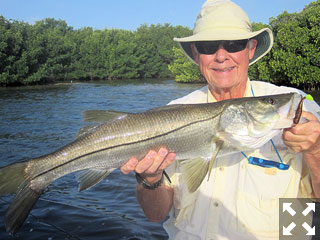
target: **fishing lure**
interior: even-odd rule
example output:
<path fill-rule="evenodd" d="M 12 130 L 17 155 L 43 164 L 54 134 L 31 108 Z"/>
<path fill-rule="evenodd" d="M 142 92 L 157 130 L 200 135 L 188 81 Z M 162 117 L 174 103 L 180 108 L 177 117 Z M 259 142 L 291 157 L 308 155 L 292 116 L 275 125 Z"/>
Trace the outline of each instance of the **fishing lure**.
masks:
<path fill-rule="evenodd" d="M 313 97 L 309 94 L 306 95 L 306 96 L 302 98 L 299 104 L 294 118 L 293 121 L 294 124 L 298 124 L 300 120 L 302 112 L 303 107 L 303 103 L 305 99 L 312 101 L 313 101 Z"/>

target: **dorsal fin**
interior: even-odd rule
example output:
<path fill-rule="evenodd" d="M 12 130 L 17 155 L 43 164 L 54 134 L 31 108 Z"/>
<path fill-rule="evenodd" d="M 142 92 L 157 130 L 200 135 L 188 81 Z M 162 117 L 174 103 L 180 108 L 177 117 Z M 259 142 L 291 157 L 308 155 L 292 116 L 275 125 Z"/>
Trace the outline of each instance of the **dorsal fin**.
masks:
<path fill-rule="evenodd" d="M 146 112 L 156 112 L 168 110 L 173 109 L 184 107 L 188 106 L 185 104 L 170 104 L 172 105 L 167 105 L 151 109 Z"/>
<path fill-rule="evenodd" d="M 83 120 L 86 122 L 90 122 L 103 123 L 117 119 L 119 119 L 127 116 L 128 115 L 132 114 L 133 113 L 128 113 L 115 111 L 103 110 L 88 110 L 83 112 Z"/>
<path fill-rule="evenodd" d="M 105 123 L 109 121 L 113 121 L 114 120 L 123 118 L 133 113 L 118 112 L 116 111 L 102 110 L 87 110 L 82 113 L 84 122 L 93 122 L 96 124 L 92 124 L 84 127 L 79 130 L 76 135 L 76 139 L 94 131 L 99 124 Z"/>
<path fill-rule="evenodd" d="M 97 126 L 100 126 L 96 124 L 97 125 L 89 125 L 79 129 L 79 131 L 77 133 L 75 139 L 76 137 L 76 139 L 81 137 L 89 133 L 94 132 Z"/>

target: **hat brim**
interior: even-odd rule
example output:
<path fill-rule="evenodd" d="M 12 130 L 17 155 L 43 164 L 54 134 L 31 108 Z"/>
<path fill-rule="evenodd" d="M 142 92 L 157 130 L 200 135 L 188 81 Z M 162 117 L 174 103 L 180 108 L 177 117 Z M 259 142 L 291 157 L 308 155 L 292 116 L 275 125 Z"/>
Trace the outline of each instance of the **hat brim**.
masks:
<path fill-rule="evenodd" d="M 268 53 L 271 49 L 273 45 L 273 36 L 272 32 L 269 28 L 265 28 L 258 31 L 252 32 L 236 32 L 238 33 L 228 31 L 224 31 L 214 32 L 214 34 L 206 33 L 199 33 L 188 37 L 180 38 L 174 38 L 174 40 L 178 42 L 181 48 L 189 59 L 195 63 L 194 57 L 192 52 L 191 45 L 193 42 L 200 41 L 208 41 L 227 40 L 231 40 L 252 39 L 253 38 L 257 40 L 257 44 L 254 56 L 249 62 L 249 65 L 253 64 Z"/>

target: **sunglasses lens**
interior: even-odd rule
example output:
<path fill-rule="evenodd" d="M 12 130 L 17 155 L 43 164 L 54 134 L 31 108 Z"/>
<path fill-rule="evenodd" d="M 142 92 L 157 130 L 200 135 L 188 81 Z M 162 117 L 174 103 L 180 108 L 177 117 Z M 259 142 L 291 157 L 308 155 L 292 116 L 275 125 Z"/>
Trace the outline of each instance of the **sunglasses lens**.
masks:
<path fill-rule="evenodd" d="M 244 49 L 245 49 L 246 46 L 248 42 L 248 40 L 238 40 L 234 41 L 225 41 L 225 44 L 223 46 L 228 52 L 232 53 L 240 51 Z"/>
<path fill-rule="evenodd" d="M 220 44 L 221 44 L 221 41 L 198 41 L 200 42 L 195 42 L 195 45 L 197 49 L 200 54 L 211 54 L 215 53 L 218 49 Z"/>
<path fill-rule="evenodd" d="M 219 49 L 220 45 L 227 51 L 230 53 L 234 53 L 242 50 L 245 49 L 246 45 L 247 45 L 248 41 L 247 39 L 243 40 L 239 40 L 223 41 L 201 41 L 195 42 L 195 45 L 197 49 L 200 54 L 213 54 Z"/>

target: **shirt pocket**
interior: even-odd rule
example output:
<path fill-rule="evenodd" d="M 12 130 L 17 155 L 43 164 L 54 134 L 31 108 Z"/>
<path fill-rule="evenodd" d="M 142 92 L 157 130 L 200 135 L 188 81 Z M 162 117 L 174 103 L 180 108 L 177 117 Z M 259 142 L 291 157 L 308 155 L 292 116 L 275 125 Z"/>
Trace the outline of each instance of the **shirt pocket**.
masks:
<path fill-rule="evenodd" d="M 236 195 L 236 218 L 235 227 L 240 231 L 259 233 L 260 236 L 269 236 L 278 237 L 279 231 L 279 198 L 288 197 L 295 197 L 292 195 L 298 194 L 292 191 L 292 184 L 297 182 L 297 176 L 296 171 L 291 167 L 287 170 L 281 170 L 261 167 L 249 164 L 245 162 L 243 171 L 239 179 L 238 191 Z M 297 190 L 298 186 L 294 184 Z"/>
<path fill-rule="evenodd" d="M 246 164 L 244 174 L 243 172 L 242 180 L 243 182 L 240 187 L 241 192 L 251 195 L 256 196 L 258 199 L 265 200 L 277 199 L 285 196 L 289 186 L 288 186 L 290 182 L 294 181 L 296 174 L 294 171 L 292 166 L 287 170 L 279 170 L 275 168 L 266 168 L 249 164 Z"/>

